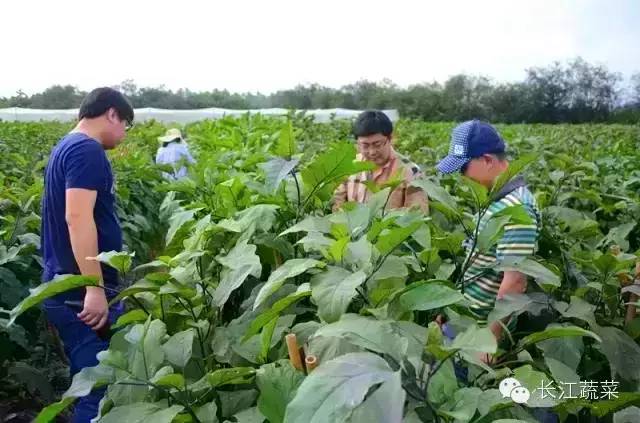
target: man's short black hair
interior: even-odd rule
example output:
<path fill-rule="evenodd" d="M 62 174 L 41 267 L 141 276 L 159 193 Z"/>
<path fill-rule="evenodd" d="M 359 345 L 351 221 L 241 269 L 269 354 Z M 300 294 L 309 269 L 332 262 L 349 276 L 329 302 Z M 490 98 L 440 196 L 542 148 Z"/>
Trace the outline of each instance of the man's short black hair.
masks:
<path fill-rule="evenodd" d="M 393 124 L 387 115 L 381 111 L 375 110 L 369 110 L 361 113 L 356 119 L 353 126 L 353 134 L 356 139 L 359 137 L 368 136 L 380 133 L 387 137 L 391 136 L 393 129 Z"/>
<path fill-rule="evenodd" d="M 107 112 L 110 108 L 114 108 L 119 118 L 126 121 L 129 125 L 133 123 L 134 115 L 133 107 L 123 94 L 116 90 L 108 87 L 101 87 L 93 90 L 84 98 L 80 106 L 78 119 L 89 118 L 95 118 L 101 116 Z"/>

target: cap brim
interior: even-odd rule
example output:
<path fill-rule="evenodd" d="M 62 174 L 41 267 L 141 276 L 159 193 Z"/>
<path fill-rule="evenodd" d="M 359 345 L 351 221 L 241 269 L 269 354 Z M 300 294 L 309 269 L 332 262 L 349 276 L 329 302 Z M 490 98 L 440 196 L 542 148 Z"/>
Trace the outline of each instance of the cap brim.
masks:
<path fill-rule="evenodd" d="M 182 137 L 170 136 L 161 136 L 163 137 L 158 137 L 158 141 L 164 143 L 172 141 L 176 139 L 181 139 L 182 141 Z"/>
<path fill-rule="evenodd" d="M 466 164 L 472 159 L 448 155 L 443 160 L 438 163 L 436 167 L 441 173 L 448 174 L 459 172 L 465 164 Z"/>

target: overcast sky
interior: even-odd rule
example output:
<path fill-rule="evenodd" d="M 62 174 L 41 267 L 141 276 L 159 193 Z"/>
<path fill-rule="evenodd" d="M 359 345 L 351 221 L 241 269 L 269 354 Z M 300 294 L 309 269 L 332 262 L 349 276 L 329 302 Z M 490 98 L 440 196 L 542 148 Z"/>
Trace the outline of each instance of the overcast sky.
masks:
<path fill-rule="evenodd" d="M 388 78 L 401 85 L 444 79 L 459 72 L 485 75 L 499 81 L 522 80 L 528 67 L 541 66 L 579 56 L 592 63 L 604 64 L 627 77 L 640 69 L 640 0 L 594 0 L 414 1 L 342 0 L 250 1 L 246 0 L 198 1 L 189 0 L 171 1 L 125 0 L 91 1 L 57 0 L 53 1 L 14 0 L 3 1 L 0 10 L 0 96 L 13 95 L 19 89 L 31 94 L 54 84 L 72 84 L 86 91 L 96 86 L 116 84 L 126 79 L 133 79 L 138 86 L 165 86 L 172 89 L 210 90 L 216 88 L 267 93 L 305 83 L 316 82 L 333 88 L 362 79 L 379 81 Z"/>

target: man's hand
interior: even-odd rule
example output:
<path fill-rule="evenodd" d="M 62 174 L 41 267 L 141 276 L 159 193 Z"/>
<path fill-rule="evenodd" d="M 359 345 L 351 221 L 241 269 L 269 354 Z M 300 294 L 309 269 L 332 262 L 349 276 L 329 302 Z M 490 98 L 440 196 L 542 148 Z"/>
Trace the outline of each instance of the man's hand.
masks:
<path fill-rule="evenodd" d="M 84 300 L 84 309 L 76 316 L 95 331 L 96 331 L 104 326 L 108 319 L 108 304 L 104 289 L 100 287 L 86 287 L 86 292 Z"/>

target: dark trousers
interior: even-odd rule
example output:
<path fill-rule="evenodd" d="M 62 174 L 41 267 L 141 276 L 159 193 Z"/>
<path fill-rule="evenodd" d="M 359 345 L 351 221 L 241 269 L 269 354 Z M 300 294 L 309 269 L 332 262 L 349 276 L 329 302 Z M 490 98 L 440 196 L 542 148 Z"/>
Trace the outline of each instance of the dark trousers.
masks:
<path fill-rule="evenodd" d="M 97 354 L 102 351 L 108 349 L 109 341 L 101 339 L 93 330 L 77 317 L 77 311 L 64 304 L 63 300 L 49 299 L 44 302 L 43 307 L 47 320 L 55 327 L 64 346 L 65 353 L 70 363 L 70 372 L 72 377 L 83 368 L 98 365 Z M 99 403 L 104 395 L 106 387 L 92 391 L 89 395 L 78 399 L 74 410 L 73 423 L 88 423 L 97 416 Z M 123 312 L 123 303 L 110 307 L 109 321 L 113 324 Z"/>

